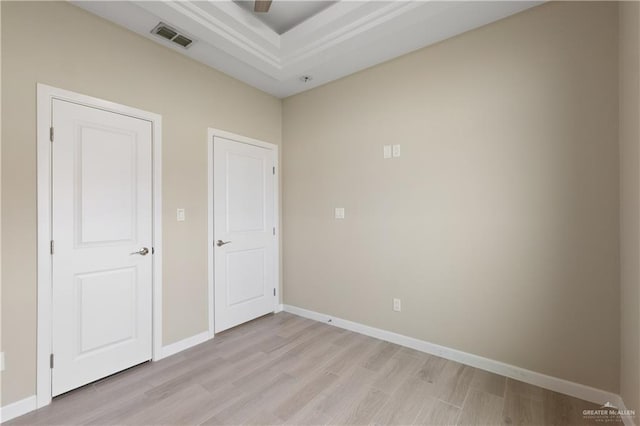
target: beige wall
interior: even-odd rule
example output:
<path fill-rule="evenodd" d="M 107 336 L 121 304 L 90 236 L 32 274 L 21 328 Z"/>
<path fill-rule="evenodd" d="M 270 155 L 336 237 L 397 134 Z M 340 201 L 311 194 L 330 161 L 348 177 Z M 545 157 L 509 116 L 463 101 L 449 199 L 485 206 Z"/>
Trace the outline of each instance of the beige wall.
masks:
<path fill-rule="evenodd" d="M 618 106 L 617 3 L 549 3 L 283 101 L 284 180 L 284 291 L 285 303 L 349 319 L 609 391 L 618 392 L 619 365 Z M 383 161 L 383 144 L 402 144 L 402 158 Z M 332 218 L 334 207 L 346 207 L 346 219 L 338 222 Z M 403 312 L 392 312 L 392 297 L 402 298 Z"/>
<path fill-rule="evenodd" d="M 621 193 L 621 349 L 620 392 L 627 408 L 640 412 L 640 188 L 640 29 L 640 3 L 636 2 L 621 3 L 619 11 L 620 27 L 620 158 Z"/>
<path fill-rule="evenodd" d="M 7 369 L 2 376 L 2 406 L 35 394 L 36 289 L 36 184 L 35 139 L 36 83 L 40 82 L 161 114 L 163 119 L 164 308 L 164 345 L 207 330 L 207 148 L 206 144 L 207 126 L 216 127 L 278 144 L 281 138 L 281 101 L 159 45 L 87 13 L 65 2 L 2 2 L 2 203 L 2 350 L 6 352 Z M 187 221 L 179 224 L 174 220 L 176 207 L 186 207 Z"/>

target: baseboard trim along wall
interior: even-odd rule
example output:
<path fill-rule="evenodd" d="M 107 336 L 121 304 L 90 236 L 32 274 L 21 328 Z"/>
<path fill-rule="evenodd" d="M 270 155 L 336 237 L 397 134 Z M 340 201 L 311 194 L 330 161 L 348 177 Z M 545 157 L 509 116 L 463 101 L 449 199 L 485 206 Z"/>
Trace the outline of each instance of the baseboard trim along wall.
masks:
<path fill-rule="evenodd" d="M 623 411 L 627 411 L 627 409 L 622 399 L 619 395 L 617 401 L 612 401 L 612 404 L 618 408 L 618 410 Z M 633 417 L 629 416 L 623 416 L 622 420 L 625 426 L 636 426 L 635 420 Z"/>
<path fill-rule="evenodd" d="M 28 413 L 37 409 L 37 397 L 34 395 L 24 399 L 0 408 L 0 423 L 5 422 Z M 163 347 L 162 346 L 160 355 L 155 361 L 165 358 L 183 351 L 199 344 L 203 343 L 212 338 L 212 333 L 206 331 Z"/>
<path fill-rule="evenodd" d="M 626 410 L 623 400 L 620 396 L 606 391 L 528 370 L 493 360 L 388 331 L 294 306 L 281 304 L 277 306 L 276 313 L 283 311 L 389 342 L 454 361 L 477 368 L 499 374 L 534 385 L 599 404 L 610 402 L 621 410 Z M 34 395 L 0 408 L 0 422 L 5 422 L 35 410 L 37 406 L 37 399 Z M 213 334 L 207 331 L 162 347 L 161 359 L 178 353 L 211 339 Z M 635 426 L 634 420 L 629 417 L 622 418 L 626 426 Z"/>
<path fill-rule="evenodd" d="M 403 335 L 317 312 L 285 304 L 284 311 L 306 318 L 314 320 L 403 346 L 447 359 L 534 385 L 557 392 L 599 404 L 609 402 L 620 407 L 623 405 L 620 396 L 613 393 L 529 370 L 461 351 Z"/>
<path fill-rule="evenodd" d="M 206 331 L 195 335 L 179 341 L 162 347 L 161 357 L 160 359 L 165 358 L 190 348 L 199 344 L 203 343 L 212 338 L 212 333 Z"/>
<path fill-rule="evenodd" d="M 37 408 L 37 399 L 35 395 L 31 396 L 7 405 L 0 408 L 0 423 L 3 423 L 33 411 Z"/>

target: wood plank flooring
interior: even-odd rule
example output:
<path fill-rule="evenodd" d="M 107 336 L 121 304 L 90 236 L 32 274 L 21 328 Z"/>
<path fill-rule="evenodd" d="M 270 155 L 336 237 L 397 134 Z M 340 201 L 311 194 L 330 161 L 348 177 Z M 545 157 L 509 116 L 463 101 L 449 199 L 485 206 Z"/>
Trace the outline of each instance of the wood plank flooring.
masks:
<path fill-rule="evenodd" d="M 582 415 L 583 409 L 598 409 L 596 405 L 457 363 L 286 313 L 263 317 L 220 334 L 210 341 L 158 362 L 143 364 L 56 398 L 51 405 L 11 421 L 9 425 L 221 425 L 242 424 L 265 425 L 383 424 L 468 425 L 580 425 L 589 423 Z"/>

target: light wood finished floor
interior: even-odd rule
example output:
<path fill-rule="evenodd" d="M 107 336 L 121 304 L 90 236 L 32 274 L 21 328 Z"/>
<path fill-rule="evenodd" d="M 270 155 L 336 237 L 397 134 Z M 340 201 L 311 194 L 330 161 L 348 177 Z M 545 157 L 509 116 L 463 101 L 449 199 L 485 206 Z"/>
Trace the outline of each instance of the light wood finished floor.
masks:
<path fill-rule="evenodd" d="M 290 424 L 294 425 L 345 424 L 418 424 L 441 425 L 457 424 L 516 425 L 577 425 L 589 423 L 582 417 L 582 410 L 599 408 L 593 404 L 430 355 L 285 313 L 264 317 L 217 335 L 213 340 L 158 362 L 144 364 L 56 398 L 51 405 L 11 421 L 10 425 L 143 424 L 189 425 L 194 424 Z"/>

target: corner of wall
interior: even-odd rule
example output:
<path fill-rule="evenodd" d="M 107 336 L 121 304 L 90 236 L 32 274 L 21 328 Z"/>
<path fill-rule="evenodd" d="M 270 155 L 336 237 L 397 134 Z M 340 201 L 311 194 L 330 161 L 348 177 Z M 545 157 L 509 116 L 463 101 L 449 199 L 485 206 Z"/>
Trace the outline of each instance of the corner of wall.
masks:
<path fill-rule="evenodd" d="M 620 160 L 620 328 L 620 394 L 623 405 L 637 412 L 640 408 L 640 75 L 640 2 L 619 2 L 619 138 Z"/>

